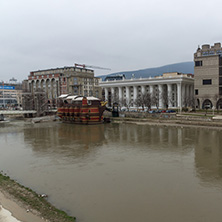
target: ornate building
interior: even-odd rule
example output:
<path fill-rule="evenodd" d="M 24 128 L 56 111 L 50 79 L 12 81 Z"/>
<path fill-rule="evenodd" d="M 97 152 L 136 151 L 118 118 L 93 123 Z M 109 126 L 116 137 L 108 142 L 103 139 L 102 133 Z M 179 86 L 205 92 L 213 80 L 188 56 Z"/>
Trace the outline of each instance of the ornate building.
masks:
<path fill-rule="evenodd" d="M 51 102 L 56 99 L 62 94 L 67 94 L 87 96 L 93 96 L 101 98 L 102 94 L 102 91 L 99 86 L 99 78 L 94 77 L 94 71 L 90 69 L 75 67 L 67 67 L 51 69 L 35 71 L 31 72 L 28 78 L 28 90 L 33 93 L 39 90 L 46 92 L 46 97 L 49 102 Z"/>
<path fill-rule="evenodd" d="M 155 103 L 159 104 L 152 104 L 152 108 L 166 108 L 166 103 L 168 108 L 180 108 L 185 107 L 189 105 L 193 99 L 194 79 L 192 74 L 185 74 L 175 72 L 171 73 L 165 73 L 161 76 L 150 78 L 131 79 L 127 79 L 123 78 L 122 80 L 104 81 L 100 82 L 100 86 L 104 89 L 105 93 L 105 100 L 109 100 L 109 105 L 112 105 L 114 96 L 118 97 L 119 103 L 124 106 L 124 100 L 126 103 L 130 103 L 130 106 L 136 106 L 138 98 L 145 94 L 149 94 L 152 98 L 154 96 L 159 99 Z M 190 101 L 188 105 L 188 100 Z"/>

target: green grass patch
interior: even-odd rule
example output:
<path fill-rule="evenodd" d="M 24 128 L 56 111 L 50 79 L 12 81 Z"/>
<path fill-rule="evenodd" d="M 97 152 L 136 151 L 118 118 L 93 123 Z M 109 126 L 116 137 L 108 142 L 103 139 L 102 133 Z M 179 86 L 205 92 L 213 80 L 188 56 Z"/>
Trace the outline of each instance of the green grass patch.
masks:
<path fill-rule="evenodd" d="M 63 211 L 58 209 L 51 204 L 44 198 L 43 198 L 35 192 L 29 188 L 23 186 L 13 180 L 8 176 L 4 175 L 0 172 L 0 188 L 8 193 L 23 204 L 24 204 L 26 208 L 32 210 L 32 209 L 37 211 L 42 218 L 49 220 L 47 221 L 56 222 L 72 222 L 76 221 L 76 218 L 68 215 L 67 213 Z"/>

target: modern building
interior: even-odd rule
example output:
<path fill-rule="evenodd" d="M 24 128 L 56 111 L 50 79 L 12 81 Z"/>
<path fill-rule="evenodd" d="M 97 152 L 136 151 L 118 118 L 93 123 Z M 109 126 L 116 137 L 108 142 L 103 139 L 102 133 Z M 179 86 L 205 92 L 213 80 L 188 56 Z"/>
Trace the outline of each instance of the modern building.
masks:
<path fill-rule="evenodd" d="M 208 44 L 202 45 L 202 48 L 198 47 L 197 51 L 194 54 L 194 63 L 195 61 L 194 73 L 195 85 L 194 83 L 195 93 L 196 107 L 202 109 L 209 108 L 213 108 L 222 109 L 222 50 L 221 43 L 215 43 L 212 47 Z"/>
<path fill-rule="evenodd" d="M 109 81 L 102 81 L 99 85 L 104 89 L 105 95 L 105 100 L 109 101 L 109 105 L 112 105 L 115 97 L 118 98 L 118 102 L 124 107 L 124 103 L 130 103 L 130 106 L 137 106 L 138 97 L 139 99 L 142 95 L 149 94 L 153 99 L 155 96 L 155 105 L 152 101 L 152 107 L 166 108 L 166 103 L 168 108 L 180 108 L 190 106 L 193 100 L 194 88 L 194 79 L 192 74 L 184 74 L 176 72 L 170 73 L 165 73 L 161 76 L 147 78 L 133 79 L 135 78 Z"/>
<path fill-rule="evenodd" d="M 1 82 L 0 85 L 0 108 L 11 108 L 20 107 L 22 103 L 22 84 L 18 83 L 7 83 Z"/>
<path fill-rule="evenodd" d="M 94 71 L 90 69 L 76 67 L 75 65 L 71 67 L 67 67 L 51 69 L 35 71 L 31 72 L 28 78 L 28 90 L 33 93 L 39 90 L 46 92 L 46 97 L 49 102 L 51 102 L 56 99 L 62 94 L 68 94 L 86 96 L 94 96 L 98 98 L 102 98 L 102 91 L 99 85 L 99 78 L 94 77 Z"/>

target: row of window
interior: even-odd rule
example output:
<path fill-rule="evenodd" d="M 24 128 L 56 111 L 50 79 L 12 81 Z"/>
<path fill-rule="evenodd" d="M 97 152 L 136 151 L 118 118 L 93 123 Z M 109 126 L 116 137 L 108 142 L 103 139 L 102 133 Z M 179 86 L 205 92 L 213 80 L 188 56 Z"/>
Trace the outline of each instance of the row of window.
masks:
<path fill-rule="evenodd" d="M 212 79 L 203 79 L 202 81 L 202 85 L 212 85 Z M 198 93 L 198 89 L 195 89 L 195 95 L 198 95 L 199 91 Z"/>
<path fill-rule="evenodd" d="M 222 87 L 220 87 L 219 90 L 219 95 L 222 95 Z M 199 91 L 198 93 L 198 89 L 195 89 L 195 95 L 198 95 Z"/>
<path fill-rule="evenodd" d="M 212 79 L 203 79 L 202 82 L 203 85 L 212 85 Z M 219 85 L 222 85 L 222 77 L 219 77 Z"/>
<path fill-rule="evenodd" d="M 210 51 L 208 51 L 202 52 L 202 55 L 205 56 L 217 54 L 220 55 L 222 54 L 222 50 L 217 50 L 216 52 L 212 50 Z"/>
<path fill-rule="evenodd" d="M 37 79 L 46 78 L 50 78 L 48 74 L 47 76 L 45 75 L 37 75 L 36 77 Z M 52 75 L 52 78 L 55 77 L 53 73 Z M 32 76 L 32 79 L 36 78 L 34 77 L 36 76 Z"/>
<path fill-rule="evenodd" d="M 89 90 L 84 90 L 84 96 L 93 96 L 93 91 L 91 90 L 87 91 Z"/>

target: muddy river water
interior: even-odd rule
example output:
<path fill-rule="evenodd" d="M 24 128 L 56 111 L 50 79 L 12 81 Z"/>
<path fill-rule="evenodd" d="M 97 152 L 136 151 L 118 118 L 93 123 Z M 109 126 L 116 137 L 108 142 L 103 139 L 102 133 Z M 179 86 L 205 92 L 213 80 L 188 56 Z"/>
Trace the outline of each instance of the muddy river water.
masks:
<path fill-rule="evenodd" d="M 39 193 L 44 193 L 48 195 L 48 200 L 57 207 L 76 217 L 79 222 L 177 222 L 221 222 L 222 214 L 222 131 L 209 129 L 178 127 L 169 127 L 127 124 L 112 124 L 89 126 L 73 125 L 56 122 L 34 124 L 16 121 L 0 125 L 0 169 L 15 180 Z"/>

